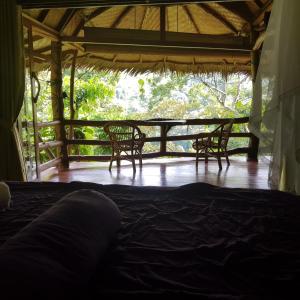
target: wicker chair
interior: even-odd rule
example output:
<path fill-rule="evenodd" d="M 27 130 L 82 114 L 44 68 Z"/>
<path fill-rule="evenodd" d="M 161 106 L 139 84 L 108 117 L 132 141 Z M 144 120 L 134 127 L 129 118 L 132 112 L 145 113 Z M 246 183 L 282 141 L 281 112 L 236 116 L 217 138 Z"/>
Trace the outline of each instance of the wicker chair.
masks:
<path fill-rule="evenodd" d="M 210 133 L 208 137 L 204 138 L 198 136 L 192 146 L 196 151 L 196 168 L 198 168 L 198 163 L 200 154 L 204 154 L 205 158 L 205 163 L 209 162 L 208 161 L 208 156 L 215 157 L 218 161 L 219 169 L 222 169 L 221 157 L 225 157 L 228 165 L 230 165 L 230 162 L 228 156 L 227 146 L 233 124 L 233 119 L 229 122 L 223 123 Z"/>
<path fill-rule="evenodd" d="M 117 161 L 117 165 L 119 168 L 121 160 L 128 160 L 132 162 L 134 173 L 136 170 L 135 161 L 135 157 L 138 156 L 139 160 L 140 167 L 142 167 L 142 149 L 144 144 L 145 136 L 137 126 L 129 122 L 116 122 L 112 121 L 105 124 L 104 129 L 110 140 L 112 149 L 112 154 L 110 162 L 109 169 L 111 171 L 113 161 Z"/>

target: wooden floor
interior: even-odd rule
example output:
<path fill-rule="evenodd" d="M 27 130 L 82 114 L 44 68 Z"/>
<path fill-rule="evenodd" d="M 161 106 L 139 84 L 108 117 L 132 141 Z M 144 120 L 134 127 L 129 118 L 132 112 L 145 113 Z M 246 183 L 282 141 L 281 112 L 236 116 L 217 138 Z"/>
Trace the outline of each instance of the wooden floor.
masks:
<path fill-rule="evenodd" d="M 225 187 L 250 188 L 269 189 L 267 180 L 268 174 L 268 167 L 266 163 L 261 162 L 257 163 L 253 162 L 247 162 L 245 157 L 232 157 L 229 168 L 224 160 L 223 164 L 223 170 L 219 171 L 216 160 L 210 160 L 206 165 L 203 160 L 199 164 L 198 172 L 196 171 L 194 158 L 187 158 L 165 159 L 167 158 L 143 160 L 143 169 L 137 168 L 136 175 L 134 175 L 130 164 L 122 161 L 122 166 L 118 171 L 117 167 L 112 167 L 112 172 L 108 172 L 108 162 L 103 163 L 95 162 L 72 162 L 68 170 L 60 170 L 52 168 L 42 173 L 42 181 L 63 182 L 80 181 L 104 184 L 120 184 L 140 186 L 179 186 L 185 184 L 197 182 L 204 182 Z"/>

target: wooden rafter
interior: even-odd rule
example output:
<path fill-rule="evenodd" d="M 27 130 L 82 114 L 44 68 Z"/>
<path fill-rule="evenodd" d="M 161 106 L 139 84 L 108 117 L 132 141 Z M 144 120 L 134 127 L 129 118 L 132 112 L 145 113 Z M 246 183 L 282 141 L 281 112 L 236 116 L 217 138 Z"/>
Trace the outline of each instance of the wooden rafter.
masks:
<path fill-rule="evenodd" d="M 77 36 L 79 33 L 84 27 L 85 23 L 90 21 L 103 13 L 109 9 L 111 8 L 109 7 L 101 7 L 94 10 L 85 20 L 83 17 L 75 29 L 73 33 L 74 36 Z"/>
<path fill-rule="evenodd" d="M 38 16 L 37 19 L 39 22 L 43 23 L 47 16 L 50 10 L 49 9 L 45 9 L 41 11 Z"/>
<path fill-rule="evenodd" d="M 132 7 L 133 6 L 128 6 L 126 7 L 125 7 L 121 13 L 113 23 L 111 27 L 111 28 L 115 28 L 118 27 L 118 26 L 124 17 L 131 11 Z"/>
<path fill-rule="evenodd" d="M 162 6 L 164 5 L 160 6 L 160 38 L 163 42 L 165 40 L 166 36 L 166 6 Z"/>
<path fill-rule="evenodd" d="M 77 37 L 61 37 L 62 41 L 70 43 L 96 44 L 111 45 L 130 45 L 149 46 L 147 47 L 156 46 L 168 47 L 189 48 L 223 49 L 232 50 L 251 51 L 249 38 L 240 36 L 222 35 L 224 36 L 214 36 L 210 35 L 176 32 L 165 32 L 165 40 L 161 41 L 161 35 L 159 31 L 145 30 L 121 29 L 87 27 L 86 27 L 84 37 L 81 38 Z"/>
<path fill-rule="evenodd" d="M 85 24 L 85 20 L 83 19 L 81 19 L 79 23 L 73 32 L 73 36 L 77 36 L 79 33 L 83 28 Z"/>
<path fill-rule="evenodd" d="M 259 8 L 263 6 L 263 2 L 260 0 L 256 0 L 254 1 L 255 3 Z"/>
<path fill-rule="evenodd" d="M 172 56 L 179 56 L 183 55 L 186 56 L 197 56 L 213 58 L 217 57 L 218 58 L 222 57 L 224 59 L 231 59 L 235 58 L 242 59 L 250 58 L 250 52 L 232 50 L 228 51 L 229 50 L 210 49 L 184 48 L 175 48 L 170 47 L 168 48 L 161 46 L 146 47 L 138 45 L 102 45 L 88 44 L 85 46 L 86 52 L 95 53 L 104 53 L 108 52 L 112 54 L 122 54 L 120 53 L 129 54 L 127 53 L 134 54 L 157 55 Z"/>
<path fill-rule="evenodd" d="M 29 28 L 32 28 L 33 31 L 39 35 L 47 38 L 51 40 L 52 41 L 60 41 L 61 39 L 59 32 L 44 24 L 32 18 L 24 13 L 22 13 L 24 27 L 25 26 Z M 70 42 L 68 44 L 72 49 L 76 49 L 80 51 L 84 51 L 84 48 L 78 44 Z"/>
<path fill-rule="evenodd" d="M 197 33 L 200 34 L 200 32 L 199 27 L 198 27 L 194 17 L 188 7 L 189 6 L 183 6 L 183 9 L 188 16 L 192 23 Z"/>
<path fill-rule="evenodd" d="M 244 3 L 240 2 L 241 3 L 227 2 L 218 2 L 218 4 L 231 12 L 242 19 L 243 20 L 248 23 L 251 23 L 252 21 L 251 15 L 252 15 L 251 11 L 250 10 Z"/>
<path fill-rule="evenodd" d="M 43 37 L 37 35 L 32 38 L 33 42 L 35 42 L 43 38 Z M 24 39 L 24 43 L 25 45 L 28 44 L 28 39 Z"/>
<path fill-rule="evenodd" d="M 109 9 L 111 8 L 109 7 L 100 7 L 96 9 L 87 17 L 86 22 L 88 22 L 102 14 Z"/>
<path fill-rule="evenodd" d="M 199 6 L 207 13 L 212 16 L 220 22 L 231 31 L 236 34 L 238 34 L 238 32 L 236 28 L 223 16 L 218 12 L 210 6 L 207 4 L 203 4 L 199 4 Z"/>
<path fill-rule="evenodd" d="M 40 22 L 29 16 L 24 13 L 22 13 L 23 18 L 23 22 L 24 26 L 28 27 L 32 27 L 32 30 L 37 33 L 41 36 L 46 37 L 54 41 L 58 41 L 60 38 L 59 32 L 58 32 L 52 28 Z"/>
<path fill-rule="evenodd" d="M 253 21 L 252 22 L 253 26 L 254 26 L 258 25 L 262 18 L 264 14 L 269 8 L 272 5 L 273 1 L 274 0 L 268 0 L 258 12 L 255 16 Z"/>
<path fill-rule="evenodd" d="M 61 19 L 59 23 L 56 28 L 57 31 L 60 32 L 60 33 L 64 31 L 64 30 L 67 26 L 73 17 L 77 12 L 80 9 L 67 9 Z"/>
<path fill-rule="evenodd" d="M 195 3 L 208 2 L 239 2 L 242 0 L 62 0 L 64 1 L 58 0 L 17 0 L 17 3 L 21 5 L 25 8 L 61 8 L 65 7 L 72 8 L 95 7 L 104 6 L 102 7 L 109 6 L 117 6 L 121 5 L 125 6 L 140 5 L 167 5 Z M 254 1 L 252 0 L 243 0 L 246 1 Z"/>
<path fill-rule="evenodd" d="M 24 51 L 25 49 L 25 56 L 28 57 L 29 57 L 31 54 L 32 58 L 37 58 L 43 62 L 48 62 L 50 60 L 50 56 L 46 55 L 43 55 L 41 52 L 37 51 L 31 51 L 30 53 L 29 48 L 25 48 Z"/>
<path fill-rule="evenodd" d="M 36 50 L 36 52 L 41 53 L 41 54 L 45 52 L 47 52 L 51 50 L 51 46 L 47 46 Z"/>
<path fill-rule="evenodd" d="M 148 7 L 147 5 L 144 9 L 144 13 L 142 19 L 141 24 L 139 29 L 141 30 L 143 27 L 146 17 L 148 9 Z"/>

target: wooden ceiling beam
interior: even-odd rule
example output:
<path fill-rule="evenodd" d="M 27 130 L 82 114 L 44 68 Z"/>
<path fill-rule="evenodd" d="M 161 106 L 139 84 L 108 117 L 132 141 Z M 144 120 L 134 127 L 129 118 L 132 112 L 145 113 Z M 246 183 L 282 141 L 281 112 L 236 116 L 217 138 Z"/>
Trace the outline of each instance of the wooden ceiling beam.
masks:
<path fill-rule="evenodd" d="M 188 7 L 189 6 L 183 6 L 183 8 L 185 12 L 191 21 L 197 33 L 199 34 L 201 33 L 198 26 L 197 25 L 197 24 L 194 17 Z"/>
<path fill-rule="evenodd" d="M 50 59 L 50 55 L 44 55 L 42 54 L 38 51 L 32 51 L 32 54 L 31 52 L 32 57 L 38 58 L 40 60 L 44 62 L 48 62 Z M 24 49 L 25 53 L 26 58 L 27 57 L 29 56 L 29 52 L 28 48 L 26 48 Z"/>
<path fill-rule="evenodd" d="M 133 7 L 132 6 L 129 6 L 125 7 L 121 13 L 113 23 L 111 26 L 111 28 L 115 28 L 118 27 L 123 18 L 131 11 Z"/>
<path fill-rule="evenodd" d="M 160 6 L 160 38 L 163 42 L 165 40 L 166 36 L 166 6 L 162 6 L 164 5 Z"/>
<path fill-rule="evenodd" d="M 39 22 L 43 23 L 47 16 L 50 10 L 49 9 L 45 9 L 41 11 L 38 16 L 37 19 Z"/>
<path fill-rule="evenodd" d="M 24 27 L 25 26 L 29 28 L 32 27 L 33 32 L 37 33 L 40 36 L 46 37 L 52 41 L 60 41 L 61 39 L 59 32 L 44 24 L 23 13 L 22 14 Z M 66 44 L 73 49 L 80 50 L 78 51 L 84 52 L 84 48 L 78 44 L 76 43 L 74 44 L 71 42 Z"/>
<path fill-rule="evenodd" d="M 90 21 L 103 13 L 109 9 L 111 8 L 109 7 L 101 7 L 94 10 L 85 20 L 83 17 L 73 32 L 73 35 L 76 36 L 78 35 L 80 31 L 84 28 L 85 23 L 89 22 Z"/>
<path fill-rule="evenodd" d="M 64 31 L 64 30 L 68 25 L 71 20 L 78 11 L 80 9 L 67 9 L 56 28 L 57 31 L 61 33 Z"/>
<path fill-rule="evenodd" d="M 42 8 L 79 8 L 92 7 L 119 6 L 148 5 L 177 5 L 193 3 L 199 3 L 222 2 L 228 3 L 231 2 L 240 2 L 241 0 L 62 0 L 64 1 L 58 0 L 17 0 L 18 5 L 19 3 L 24 8 L 37 8 L 41 9 Z M 242 0 L 244 1 L 254 1 L 252 0 Z"/>
<path fill-rule="evenodd" d="M 49 38 L 51 40 L 56 41 L 60 40 L 60 37 L 59 32 L 58 32 L 52 28 L 40 22 L 29 16 L 24 13 L 22 13 L 23 21 L 23 25 L 27 27 L 33 26 L 32 27 L 33 31 L 39 35 L 40 36 Z"/>
<path fill-rule="evenodd" d="M 144 25 L 147 14 L 148 9 L 147 5 L 144 9 L 144 12 L 141 22 L 139 29 L 142 30 Z"/>
<path fill-rule="evenodd" d="M 36 49 L 35 51 L 41 54 L 45 52 L 51 51 L 51 46 L 46 46 L 48 47 L 39 48 L 41 49 Z"/>
<path fill-rule="evenodd" d="M 198 4 L 198 6 L 202 8 L 205 12 L 212 16 L 220 22 L 227 28 L 232 32 L 235 34 L 238 34 L 238 32 L 236 28 L 224 17 L 222 15 L 207 4 L 203 4 L 205 3 L 201 4 Z"/>
<path fill-rule="evenodd" d="M 257 26 L 261 21 L 263 17 L 265 12 L 269 9 L 273 2 L 273 0 L 268 0 L 261 8 L 258 12 L 254 18 L 254 21 L 253 19 L 252 24 L 253 26 Z"/>
<path fill-rule="evenodd" d="M 255 4 L 260 8 L 263 6 L 263 2 L 260 0 L 254 0 Z"/>
<path fill-rule="evenodd" d="M 87 16 L 86 22 L 88 22 L 102 14 L 109 9 L 111 8 L 109 7 L 98 7 L 100 8 L 96 8 L 89 16 Z"/>
<path fill-rule="evenodd" d="M 224 59 L 233 59 L 237 58 L 244 59 L 250 58 L 250 52 L 238 51 L 231 50 L 231 51 L 212 49 L 206 50 L 208 49 L 178 48 L 168 48 L 159 46 L 151 47 L 137 46 L 129 45 L 104 45 L 86 44 L 85 47 L 85 51 L 89 53 L 95 53 L 126 54 L 139 54 L 152 55 L 175 56 L 197 56 L 213 58 L 216 57 L 221 57 Z"/>
<path fill-rule="evenodd" d="M 202 35 L 190 33 L 170 32 L 165 32 L 165 40 L 161 40 L 161 35 L 160 31 L 143 30 L 121 29 L 85 27 L 85 35 L 83 38 L 75 37 L 62 37 L 61 40 L 68 43 L 90 44 L 117 45 L 131 45 L 146 46 L 150 47 L 155 46 L 170 47 L 196 48 L 237 50 L 244 51 L 251 51 L 250 43 L 250 39 L 245 37 L 226 35 L 222 36 Z"/>
<path fill-rule="evenodd" d="M 85 19 L 81 19 L 79 23 L 73 32 L 73 36 L 77 36 L 79 33 L 84 27 L 85 23 Z"/>
<path fill-rule="evenodd" d="M 218 5 L 219 5 L 226 9 L 234 14 L 239 17 L 247 23 L 252 23 L 252 14 L 249 8 L 243 3 L 242 2 L 238 3 L 228 1 L 226 2 L 219 2 Z"/>
<path fill-rule="evenodd" d="M 32 40 L 33 42 L 43 39 L 43 37 L 37 35 L 33 37 Z M 24 44 L 27 45 L 29 41 L 27 40 L 29 39 L 24 39 Z"/>

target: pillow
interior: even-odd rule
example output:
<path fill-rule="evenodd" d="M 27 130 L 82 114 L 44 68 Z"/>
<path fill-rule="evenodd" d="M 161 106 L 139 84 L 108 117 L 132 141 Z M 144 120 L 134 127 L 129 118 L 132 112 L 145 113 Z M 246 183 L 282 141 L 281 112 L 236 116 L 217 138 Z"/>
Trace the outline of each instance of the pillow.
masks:
<path fill-rule="evenodd" d="M 68 194 L 13 237 L 5 242 L 0 249 L 0 284 L 11 297 L 15 295 L 30 296 L 40 296 L 50 298 L 63 295 L 68 295 L 84 288 L 93 274 L 101 258 L 105 253 L 119 228 L 121 218 L 119 209 L 113 201 L 101 193 L 91 190 L 81 190 Z M 4 291 L 1 287 L 2 296 Z"/>
<path fill-rule="evenodd" d="M 7 184 L 3 182 L 0 182 L 0 212 L 3 211 L 4 211 L 10 207 L 11 196 L 10 191 L 10 190 Z"/>

